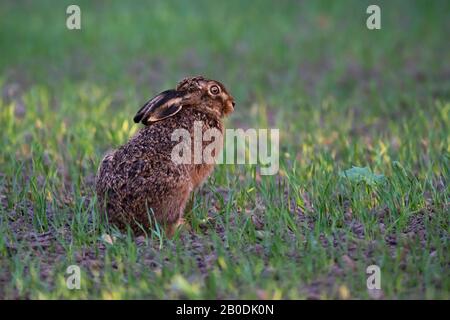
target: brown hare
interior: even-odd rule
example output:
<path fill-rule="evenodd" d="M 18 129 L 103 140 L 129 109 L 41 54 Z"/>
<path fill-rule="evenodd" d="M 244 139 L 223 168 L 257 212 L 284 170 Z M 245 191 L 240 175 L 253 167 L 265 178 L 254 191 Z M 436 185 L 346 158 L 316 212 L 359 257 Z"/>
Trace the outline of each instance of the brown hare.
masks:
<path fill-rule="evenodd" d="M 107 218 L 109 222 L 123 231 L 129 226 L 135 234 L 146 233 L 151 226 L 150 217 L 154 217 L 158 223 L 164 226 L 168 236 L 172 236 L 177 226 L 183 222 L 184 209 L 192 191 L 200 185 L 212 172 L 214 164 L 202 163 L 178 164 L 171 159 L 172 150 L 177 143 L 170 138 L 175 129 L 186 129 L 194 141 L 194 122 L 201 121 L 203 132 L 214 127 L 223 133 L 222 118 L 234 111 L 234 99 L 220 82 L 198 76 L 184 79 L 174 89 L 165 91 L 148 101 L 135 115 L 134 121 L 145 125 L 123 146 L 106 154 L 99 167 L 96 179 L 96 189 L 100 210 Z M 224 141 L 218 141 L 221 146 Z"/>

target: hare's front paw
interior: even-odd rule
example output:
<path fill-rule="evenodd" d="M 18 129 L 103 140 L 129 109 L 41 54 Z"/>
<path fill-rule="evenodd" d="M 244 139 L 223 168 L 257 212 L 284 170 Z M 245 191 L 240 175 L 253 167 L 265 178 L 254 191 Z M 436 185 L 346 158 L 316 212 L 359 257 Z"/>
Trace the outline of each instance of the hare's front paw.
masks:
<path fill-rule="evenodd" d="M 184 218 L 181 218 L 173 224 L 167 227 L 166 230 L 166 235 L 170 238 L 172 238 L 177 231 L 189 231 L 191 230 L 191 226 L 187 223 L 186 222 Z"/>

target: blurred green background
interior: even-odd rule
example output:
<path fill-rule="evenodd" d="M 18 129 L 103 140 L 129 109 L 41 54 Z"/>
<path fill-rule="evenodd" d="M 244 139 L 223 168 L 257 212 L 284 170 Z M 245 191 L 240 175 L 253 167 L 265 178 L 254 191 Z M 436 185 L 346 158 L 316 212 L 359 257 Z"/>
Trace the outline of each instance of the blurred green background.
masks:
<path fill-rule="evenodd" d="M 163 88 L 170 87 L 184 75 L 204 74 L 221 80 L 228 84 L 238 98 L 242 109 L 253 99 L 264 99 L 281 109 L 297 103 L 302 98 L 321 97 L 325 94 L 348 98 L 364 95 L 361 89 L 372 90 L 374 95 L 394 85 L 397 90 L 411 89 L 411 93 L 420 94 L 423 83 L 418 84 L 417 78 L 431 78 L 429 85 L 436 85 L 437 94 L 446 94 L 438 85 L 448 79 L 449 59 L 449 45 L 445 38 L 450 26 L 447 18 L 450 8 L 448 1 L 377 1 L 382 10 L 382 28 L 379 32 L 366 29 L 367 9 L 370 1 L 257 1 L 138 1 L 127 3 L 120 1 L 78 1 L 82 14 L 82 31 L 69 31 L 65 26 L 67 16 L 65 10 L 71 1 L 2 1 L 0 40 L 1 49 L 0 68 L 3 76 L 59 86 L 63 81 L 95 83 L 124 90 L 132 85 L 142 95 L 150 95 Z"/>

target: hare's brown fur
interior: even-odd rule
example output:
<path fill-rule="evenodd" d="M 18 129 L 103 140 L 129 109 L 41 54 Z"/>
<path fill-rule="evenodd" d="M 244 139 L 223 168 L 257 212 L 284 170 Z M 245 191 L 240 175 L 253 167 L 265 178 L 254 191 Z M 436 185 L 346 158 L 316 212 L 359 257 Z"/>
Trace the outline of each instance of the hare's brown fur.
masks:
<path fill-rule="evenodd" d="M 116 150 L 107 154 L 102 161 L 97 174 L 96 189 L 101 210 L 105 213 L 109 222 L 124 230 L 129 226 L 136 235 L 148 230 L 152 223 L 152 216 L 159 223 L 165 226 L 169 235 L 173 234 L 175 226 L 179 224 L 182 219 L 187 202 L 192 191 L 200 185 L 211 173 L 213 169 L 213 164 L 178 164 L 172 161 L 171 154 L 174 147 L 179 141 L 171 141 L 171 136 L 175 129 L 186 129 L 190 134 L 193 147 L 194 121 L 201 121 L 203 125 L 202 131 L 212 128 L 217 128 L 222 133 L 224 129 L 221 118 L 231 111 L 227 110 L 223 111 L 225 101 L 220 99 L 209 99 L 199 92 L 196 100 L 194 94 L 189 94 L 195 98 L 190 101 L 191 105 L 185 105 L 174 114 L 159 121 L 154 122 L 140 129 L 127 143 Z M 211 81 L 200 77 L 185 80 L 200 79 L 202 84 Z M 234 106 L 233 98 L 227 94 L 228 98 Z M 203 146 L 211 142 L 203 142 Z M 183 85 L 182 81 L 177 88 Z"/>

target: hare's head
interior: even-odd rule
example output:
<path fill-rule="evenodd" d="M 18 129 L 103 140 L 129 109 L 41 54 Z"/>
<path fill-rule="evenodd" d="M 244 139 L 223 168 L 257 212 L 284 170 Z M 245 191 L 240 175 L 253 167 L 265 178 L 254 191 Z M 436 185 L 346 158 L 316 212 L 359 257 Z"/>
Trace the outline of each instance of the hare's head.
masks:
<path fill-rule="evenodd" d="M 207 79 L 201 76 L 186 78 L 179 82 L 175 89 L 164 91 L 149 101 L 139 110 L 134 118 L 135 123 L 141 122 L 146 125 L 174 115 L 183 108 L 193 108 L 213 115 L 219 117 L 223 117 L 234 111 L 235 102 L 233 98 L 227 91 L 223 84 L 217 81 Z"/>

